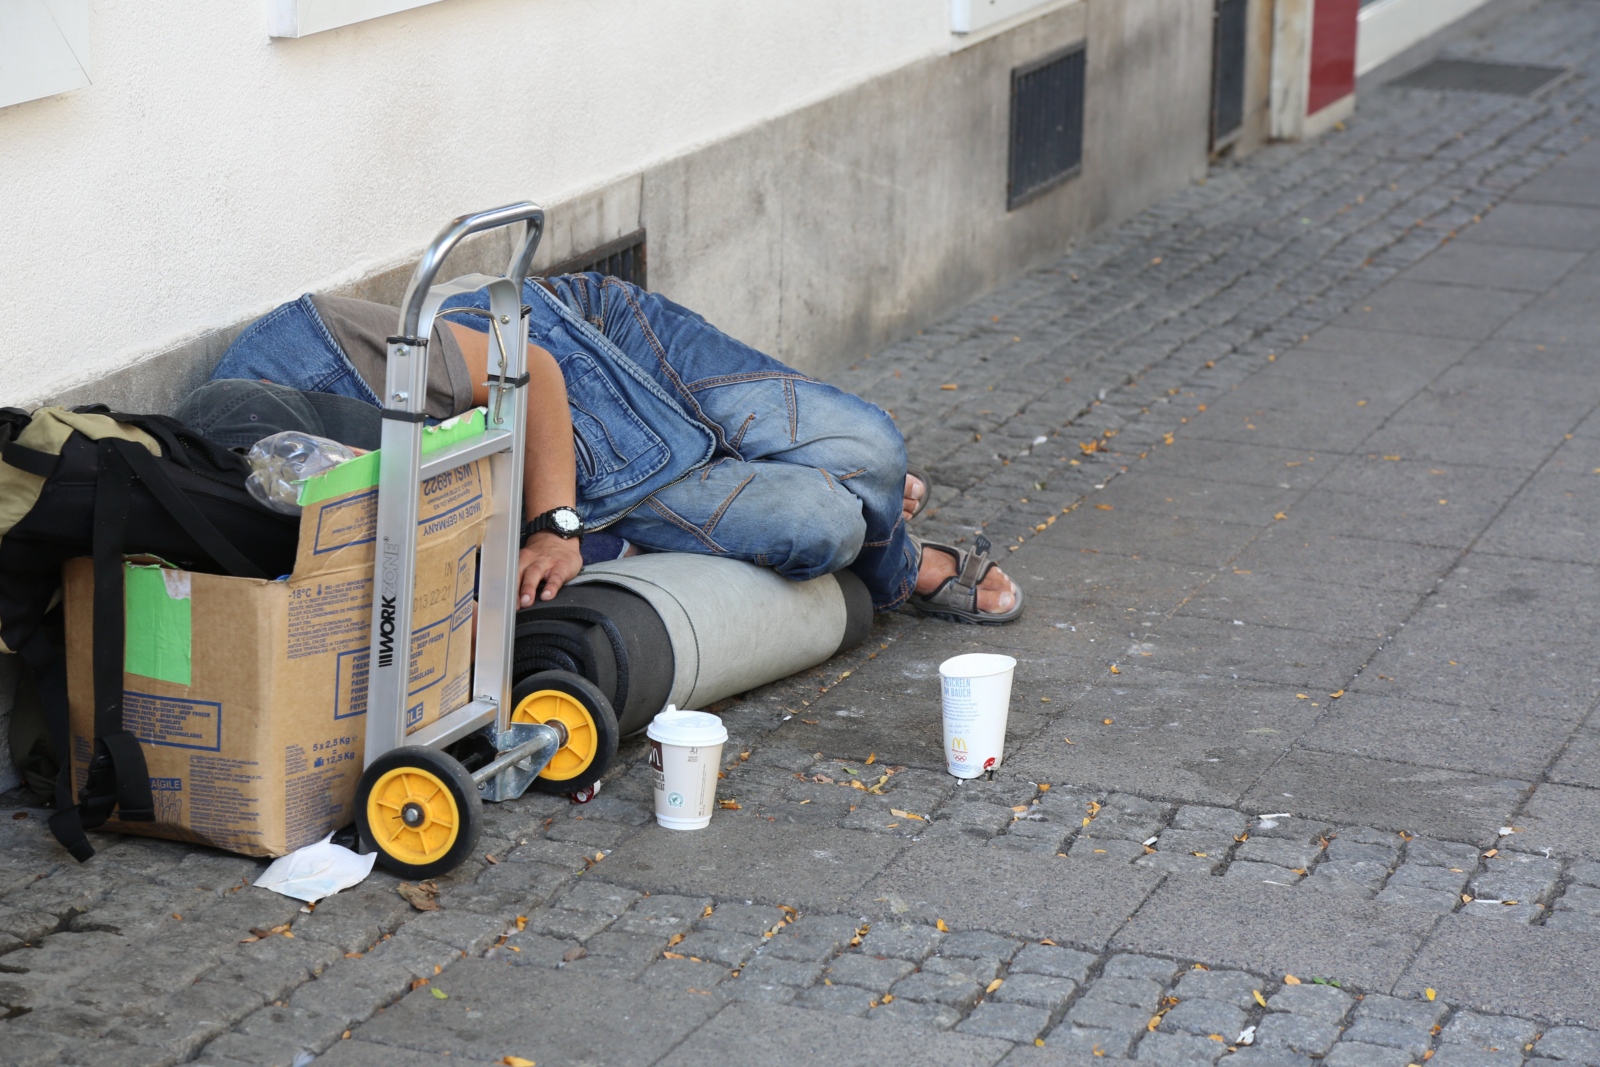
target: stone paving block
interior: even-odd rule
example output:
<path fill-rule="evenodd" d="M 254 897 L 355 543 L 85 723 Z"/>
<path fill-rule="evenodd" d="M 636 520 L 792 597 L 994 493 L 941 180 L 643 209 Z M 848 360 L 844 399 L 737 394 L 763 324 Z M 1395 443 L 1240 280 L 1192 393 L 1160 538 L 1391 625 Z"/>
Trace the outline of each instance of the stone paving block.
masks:
<path fill-rule="evenodd" d="M 1223 877 L 1234 880 L 1269 883 L 1287 886 L 1299 883 L 1304 876 L 1296 871 L 1283 867 L 1261 862 L 1234 860 L 1224 871 Z"/>
<path fill-rule="evenodd" d="M 614 848 L 635 831 L 635 827 L 588 819 L 571 819 L 556 821 L 545 833 L 549 841 L 586 846 L 590 850 L 609 850 Z"/>
<path fill-rule="evenodd" d="M 515 925 L 503 919 L 455 911 L 439 911 L 420 915 L 405 924 L 402 930 L 407 933 L 433 939 L 469 955 L 480 954 L 497 940 L 502 934 L 515 929 Z"/>
<path fill-rule="evenodd" d="M 1448 1005 L 1437 1000 L 1413 999 L 1370 993 L 1362 998 L 1355 1014 L 1356 1019 L 1380 1019 L 1398 1022 L 1419 1029 L 1427 1029 L 1439 1023 L 1448 1012 Z"/>
<path fill-rule="evenodd" d="M 1046 1049 L 1059 1050 L 1084 1056 L 1086 1062 L 1116 1061 L 1127 1056 L 1138 1034 L 1138 1030 L 1113 1030 L 1073 1024 L 1062 1024 L 1053 1029 L 1046 1038 Z"/>
<path fill-rule="evenodd" d="M 1107 959 L 1102 972 L 1105 979 L 1139 979 L 1165 986 L 1180 970 L 1179 965 L 1171 960 L 1158 957 L 1125 952 L 1114 954 Z"/>
<path fill-rule="evenodd" d="M 997 1038 L 1018 1043 L 1031 1043 L 1042 1035 L 1050 1026 L 1052 1014 L 1049 1010 L 1012 1003 L 986 1001 L 978 1005 L 969 1016 L 956 1027 L 957 1032 Z"/>
<path fill-rule="evenodd" d="M 510 935 L 505 945 L 490 949 L 484 956 L 508 965 L 555 968 L 563 965 L 567 955 L 582 947 L 578 942 L 525 932 Z"/>
<path fill-rule="evenodd" d="M 888 1060 L 947 1065 L 951 1067 L 988 1067 L 1008 1052 L 1009 1044 L 1001 1040 L 957 1033 L 947 1033 L 919 1025 L 909 1025 L 887 1017 L 862 1020 L 834 1017 L 829 1027 L 818 1027 L 814 1015 L 794 1008 L 744 1003 L 731 1005 L 660 1061 L 660 1067 L 704 1067 L 709 1064 L 749 1062 L 751 1035 L 761 1034 L 763 1056 L 777 1063 L 829 1063 L 844 1067 L 874 1067 Z"/>
<path fill-rule="evenodd" d="M 836 912 L 868 882 L 882 883 L 884 868 L 905 846 L 897 840 L 874 835 L 852 835 L 847 844 L 832 827 L 781 826 L 760 819 L 716 819 L 706 830 L 689 835 L 648 827 L 616 856 L 608 859 L 607 877 L 614 883 L 655 892 L 780 901 L 803 911 Z"/>
<path fill-rule="evenodd" d="M 403 1048 L 357 1040 L 343 1040 L 336 1043 L 316 1059 L 316 1063 L 325 1067 L 426 1067 L 437 1060 L 430 1053 L 419 1053 Z M 258 1061 L 245 1061 L 253 1064 Z M 285 1061 L 288 1065 L 294 1061 Z M 233 1067 L 230 1062 L 226 1067 Z"/>
<path fill-rule="evenodd" d="M 664 943 L 652 935 L 627 934 L 611 931 L 605 931 L 588 939 L 584 944 L 588 958 L 607 957 L 643 962 L 651 961 L 659 956 L 664 947 Z"/>
<path fill-rule="evenodd" d="M 1417 837 L 1406 843 L 1405 849 L 1407 865 L 1417 864 L 1448 868 L 1457 867 L 1470 871 L 1476 869 L 1480 850 L 1468 844 Z"/>
<path fill-rule="evenodd" d="M 729 975 L 729 969 L 718 964 L 688 960 L 662 959 L 650 964 L 638 978 L 640 984 L 656 988 L 692 992 L 709 990 L 723 982 Z M 759 977 L 755 982 L 761 984 Z"/>
<path fill-rule="evenodd" d="M 933 953 L 939 945 L 943 936 L 935 926 L 900 923 L 880 922 L 873 925 L 860 947 L 862 953 L 869 956 L 890 957 L 914 961 L 921 961 Z"/>
<path fill-rule="evenodd" d="M 1529 924 L 1544 916 L 1545 912 L 1540 905 L 1487 899 L 1477 899 L 1463 904 L 1460 910 L 1461 914 L 1492 921 L 1511 922 Z"/>
<path fill-rule="evenodd" d="M 916 963 L 893 957 L 877 957 L 861 953 L 851 952 L 836 958 L 827 971 L 827 977 L 836 983 L 852 985 L 881 992 L 888 990 L 890 986 L 916 969 Z"/>
<path fill-rule="evenodd" d="M 641 894 L 635 890 L 613 885 L 589 878 L 578 880 L 551 902 L 555 908 L 607 914 L 614 917 L 622 915 L 632 905 L 641 899 Z"/>
<path fill-rule="evenodd" d="M 1526 1045 L 1532 1044 L 1541 1030 L 1537 1024 L 1528 1020 L 1504 1016 L 1481 1014 L 1460 1009 L 1453 1014 L 1439 1036 L 1442 1043 L 1472 1046 L 1488 1050 L 1506 1050 L 1521 1053 Z"/>
<path fill-rule="evenodd" d="M 847 985 L 818 985 L 800 991 L 793 1001 L 796 1006 L 843 1015 L 865 1016 L 873 1003 L 882 994 Z"/>
<path fill-rule="evenodd" d="M 444 1001 L 432 996 L 429 988 L 418 989 L 355 1030 L 355 1038 L 380 1044 L 393 1044 L 436 1055 L 490 1061 L 512 1054 L 540 1062 L 590 1062 L 624 1067 L 654 1063 L 663 1048 L 678 1043 L 715 1012 L 721 1003 L 713 997 L 572 973 L 570 968 L 552 973 L 541 969 L 507 967 L 496 962 L 468 959 L 453 966 L 432 985 L 449 995 Z M 599 1026 L 596 1019 L 627 1020 L 627 1025 Z"/>
<path fill-rule="evenodd" d="M 787 960 L 766 956 L 758 956 L 741 968 L 741 976 L 757 982 L 775 983 L 802 987 L 810 985 L 820 978 L 824 968 L 821 961 L 807 962 Z"/>
<path fill-rule="evenodd" d="M 1471 879 L 1470 888 L 1473 896 L 1515 900 L 1526 903 L 1539 901 L 1553 892 L 1561 876 L 1562 864 L 1559 860 L 1513 852 L 1504 852 L 1483 862 L 1483 871 Z"/>
<path fill-rule="evenodd" d="M 1264 1048 L 1244 1047 L 1226 1057 L 1229 1067 L 1310 1067 L 1315 1062 L 1309 1057 L 1296 1053 L 1284 1048 Z"/>
<path fill-rule="evenodd" d="M 1274 885 L 1238 883 L 1225 879 L 1175 880 L 1164 885 L 1114 939 L 1115 947 L 1164 952 L 1221 967 L 1233 967 L 1259 973 L 1288 973 L 1337 976 L 1362 985 L 1385 987 L 1396 979 L 1437 918 L 1434 914 L 1324 894 L 1306 894 Z"/>
<path fill-rule="evenodd" d="M 890 991 L 895 997 L 918 1001 L 939 1003 L 963 1011 L 970 1009 L 983 995 L 983 987 L 969 977 L 962 975 L 945 975 L 922 971 L 910 975 L 894 984 Z"/>
<path fill-rule="evenodd" d="M 741 966 L 759 950 L 764 943 L 760 937 L 723 930 L 697 930 L 673 947 L 673 951 L 723 964 L 731 968 Z"/>
<path fill-rule="evenodd" d="M 1460 1045 L 1445 1045 L 1436 1054 L 1428 1063 L 1437 1067 L 1522 1067 L 1524 1056 L 1520 1051 L 1492 1051 Z"/>
<path fill-rule="evenodd" d="M 1157 851 L 1139 857 L 1134 861 L 1136 865 L 1165 873 L 1198 877 L 1211 875 L 1217 871 L 1226 860 L 1222 856 L 1213 857 L 1209 855 L 1199 856 L 1181 852 Z"/>
<path fill-rule="evenodd" d="M 1395 987 L 1395 993 L 1419 998 L 1426 987 L 1436 988 L 1438 999 L 1484 1012 L 1545 1019 L 1554 1022 L 1600 1018 L 1600 936 L 1509 923 L 1487 922 L 1467 916 L 1442 916 L 1435 931 Z M 1458 962 L 1463 959 L 1495 959 L 1494 968 L 1461 968 Z"/>
<path fill-rule="evenodd" d="M 786 1004 L 794 1001 L 799 990 L 793 987 L 776 984 L 743 981 L 742 979 L 724 984 L 718 990 L 719 994 L 730 1000 L 749 1001 L 773 1004 Z"/>
<path fill-rule="evenodd" d="M 988 995 L 994 1000 L 1023 1004 L 1045 1009 L 1053 1013 L 1064 1007 L 1078 989 L 1077 984 L 1070 979 L 1049 977 L 1042 975 L 1012 973 L 1000 987 Z"/>
<path fill-rule="evenodd" d="M 382 940 L 376 948 L 364 957 L 387 964 L 400 964 L 414 977 L 430 978 L 464 954 L 463 950 L 403 927 L 400 932 L 386 940 Z M 292 982 L 283 984 L 278 992 L 266 991 L 266 999 L 279 999 L 308 978 L 304 966 L 300 966 Z M 251 975 L 245 982 L 253 988 L 259 988 L 261 977 L 271 977 L 270 970 L 266 976 Z M 224 965 L 208 973 L 206 978 L 229 975 L 229 969 Z M 337 956 L 327 963 L 336 962 Z"/>
<path fill-rule="evenodd" d="M 1113 870 L 1060 858 L 1007 852 L 951 843 L 934 848 L 915 843 L 857 899 L 863 911 L 883 913 L 892 898 L 899 897 L 907 906 L 904 917 L 931 925 L 942 918 L 952 931 L 981 929 L 1025 939 L 1049 938 L 1089 946 L 1102 945 L 1161 877 L 1157 874 L 1133 869 Z"/>
<path fill-rule="evenodd" d="M 1400 1049 L 1406 1052 L 1412 1060 L 1419 1058 L 1431 1045 L 1431 1035 L 1428 1030 L 1390 1019 L 1371 1017 L 1361 1017 L 1359 1010 L 1357 1017 L 1344 1031 L 1341 1040 Z"/>
<path fill-rule="evenodd" d="M 927 973 L 965 976 L 985 987 L 999 975 L 1003 965 L 1000 960 L 992 959 L 952 958 L 939 955 L 923 961 L 920 969 Z"/>
<path fill-rule="evenodd" d="M 382 934 L 391 932 L 416 912 L 396 891 L 397 880 L 382 875 L 322 900 L 313 914 L 298 916 L 292 926 L 297 938 L 303 937 L 329 942 L 348 952 L 363 952 L 372 947 Z"/>
<path fill-rule="evenodd" d="M 1230 839 L 1244 832 L 1248 820 L 1244 815 L 1230 808 L 1214 807 L 1198 805 L 1183 805 L 1178 808 L 1172 819 L 1172 829 L 1178 831 L 1192 831 L 1214 833 Z"/>
<path fill-rule="evenodd" d="M 1095 836 L 1086 831 L 1077 837 L 1067 854 L 1073 859 L 1080 861 L 1093 861 L 1100 860 L 1123 864 L 1142 858 L 1146 852 L 1140 841 Z"/>
<path fill-rule="evenodd" d="M 770 957 L 812 962 L 826 960 L 846 948 L 858 929 L 857 920 L 844 916 L 820 916 L 806 915 L 788 925 L 769 940 L 765 952 Z"/>
<path fill-rule="evenodd" d="M 1266 984 L 1263 980 L 1242 971 L 1191 969 L 1181 975 L 1173 993 L 1182 1000 L 1196 998 L 1225 1003 L 1251 1011 L 1256 1003 L 1254 994 L 1264 989 Z"/>
<path fill-rule="evenodd" d="M 1233 858 L 1235 862 L 1243 861 L 1269 864 L 1290 869 L 1307 869 L 1320 855 L 1320 847 L 1316 844 L 1278 838 L 1252 836 L 1235 850 Z"/>
<path fill-rule="evenodd" d="M 1093 954 L 1054 945 L 1030 944 L 1024 946 L 1011 961 L 1010 970 L 1013 974 L 1031 973 L 1071 979 L 1081 984 L 1087 980 L 1087 975 L 1096 958 Z"/>
<path fill-rule="evenodd" d="M 1341 1034 L 1338 1025 L 1318 1018 L 1294 1014 L 1272 1013 L 1264 1017 L 1258 1025 L 1254 1045 L 1263 1048 L 1284 1048 L 1297 1053 L 1313 1056 L 1325 1056 Z"/>
<path fill-rule="evenodd" d="M 1155 1011 L 1161 1000 L 1164 983 L 1140 978 L 1104 977 L 1088 983 L 1079 1004 L 1116 1005 L 1131 1008 L 1146 1016 Z"/>
<path fill-rule="evenodd" d="M 1585 861 L 1571 864 L 1568 869 L 1567 876 L 1570 881 L 1579 884 L 1590 886 L 1600 887 L 1600 862 Z"/>
<path fill-rule="evenodd" d="M 1231 1003 L 1211 1000 L 1182 998 L 1162 1020 L 1161 1027 L 1166 1030 L 1206 1036 L 1219 1033 L 1229 1044 L 1233 1043 L 1248 1021 L 1246 1011 Z"/>
<path fill-rule="evenodd" d="M 712 905 L 710 897 L 687 897 L 670 894 L 653 894 L 636 901 L 611 927 L 622 932 L 643 934 L 658 933 L 665 938 L 680 933 L 687 933 L 693 922 L 701 916 L 705 908 Z"/>
<path fill-rule="evenodd" d="M 1408 862 L 1395 870 L 1388 881 L 1388 887 L 1403 886 L 1432 891 L 1448 892 L 1454 896 L 1463 892 L 1473 866 L 1449 868 Z"/>
<path fill-rule="evenodd" d="M 1178 1067 L 1182 1065 L 1215 1064 L 1225 1051 L 1225 1046 L 1202 1036 L 1157 1031 L 1146 1035 L 1140 1040 L 1136 1053 L 1137 1061 Z"/>
<path fill-rule="evenodd" d="M 1153 1012 L 1143 1008 L 1091 997 L 1081 997 L 1068 1011 L 1067 1019 L 1077 1026 L 1100 1030 L 1124 1031 L 1132 1034 L 1144 1031 Z"/>
<path fill-rule="evenodd" d="M 942 1031 L 950 1030 L 962 1019 L 961 1013 L 943 1005 L 896 999 L 888 1003 L 881 1003 L 869 1012 L 868 1018 L 875 1021 L 884 1021 Z"/>
<path fill-rule="evenodd" d="M 946 957 L 963 958 L 1009 960 L 1022 946 L 1022 942 L 981 931 L 960 931 L 947 936 L 943 939 L 938 948 L 939 954 Z"/>
<path fill-rule="evenodd" d="M 769 906 L 738 904 L 723 904 L 715 907 L 711 915 L 696 919 L 696 925 L 702 929 L 724 930 L 759 936 L 772 929 L 777 923 L 786 921 L 787 916 L 780 908 Z"/>
<path fill-rule="evenodd" d="M 1184 853 L 1203 852 L 1216 859 L 1225 859 L 1234 846 L 1234 836 L 1227 833 L 1208 830 L 1191 830 L 1169 829 L 1162 832 L 1155 847 L 1163 851 Z M 1244 816 L 1239 816 L 1241 823 Z"/>
<path fill-rule="evenodd" d="M 1592 915 L 1600 915 L 1600 888 L 1579 884 L 1574 884 L 1568 886 L 1553 906 L 1556 911 L 1574 911 Z"/>
<path fill-rule="evenodd" d="M 553 908 L 539 908 L 527 914 L 526 930 L 534 933 L 567 940 L 586 940 L 608 927 L 614 920 L 613 916 L 602 912 L 591 912 Z"/>
<path fill-rule="evenodd" d="M 1538 1056 L 1549 1057 L 1557 1060 L 1582 1064 L 1586 1067 L 1600 1066 L 1600 1031 L 1576 1026 L 1562 1026 L 1546 1030 L 1535 1046 L 1534 1052 Z"/>
<path fill-rule="evenodd" d="M 1381 903 L 1398 905 L 1444 913 L 1452 912 L 1461 902 L 1458 895 L 1454 892 L 1421 888 L 1407 885 L 1397 885 L 1392 883 L 1380 890 L 1374 899 Z"/>
<path fill-rule="evenodd" d="M 1340 1022 L 1356 1002 L 1353 996 L 1336 987 L 1316 984 L 1303 984 L 1298 986 L 1286 985 L 1268 999 L 1269 1011 L 1290 1013 L 1336 1024 Z"/>
<path fill-rule="evenodd" d="M 1322 1061 L 1330 1067 L 1408 1067 L 1412 1057 L 1404 1050 L 1381 1045 L 1340 1041 Z"/>
<path fill-rule="evenodd" d="M 165 1050 L 181 1061 L 191 1058 L 205 1044 L 264 1003 L 263 996 L 235 983 L 218 981 L 197 983 L 176 992 L 161 1004 L 111 1029 L 107 1036 L 110 1040 L 155 1047 Z"/>
<path fill-rule="evenodd" d="M 222 1034 L 205 1046 L 196 1062 L 207 1067 L 214 1062 L 255 1064 L 266 1063 L 287 1067 L 308 1050 L 291 1042 L 274 1041 L 260 1036 L 249 1036 L 239 1033 L 232 1032 Z"/>

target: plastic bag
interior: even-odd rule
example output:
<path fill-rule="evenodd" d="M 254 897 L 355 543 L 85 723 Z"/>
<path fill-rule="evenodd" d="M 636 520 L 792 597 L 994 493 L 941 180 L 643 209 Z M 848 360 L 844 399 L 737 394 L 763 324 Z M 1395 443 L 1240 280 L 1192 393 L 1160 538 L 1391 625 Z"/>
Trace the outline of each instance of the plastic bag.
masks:
<path fill-rule="evenodd" d="M 298 502 L 301 485 L 306 481 L 356 457 L 357 453 L 346 445 L 330 439 L 294 430 L 287 430 L 268 436 L 253 445 L 245 457 L 253 470 L 246 480 L 246 488 L 257 501 L 280 513 L 298 515 L 302 509 Z"/>
<path fill-rule="evenodd" d="M 274 861 L 258 878 L 254 885 L 297 899 L 311 903 L 360 883 L 369 875 L 377 858 L 376 853 L 361 855 L 331 842 L 331 833 L 327 838 L 301 848 Z"/>

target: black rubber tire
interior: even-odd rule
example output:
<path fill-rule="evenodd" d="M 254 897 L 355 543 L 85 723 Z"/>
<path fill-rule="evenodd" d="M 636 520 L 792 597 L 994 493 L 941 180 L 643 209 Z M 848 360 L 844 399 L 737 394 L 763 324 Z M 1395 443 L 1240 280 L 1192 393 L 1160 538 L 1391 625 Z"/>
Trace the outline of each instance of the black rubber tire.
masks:
<path fill-rule="evenodd" d="M 513 688 L 512 709 L 516 708 L 526 696 L 541 690 L 558 690 L 580 703 L 593 722 L 596 730 L 596 752 L 586 767 L 570 778 L 550 779 L 542 775 L 534 779 L 530 787 L 534 791 L 550 795 L 567 795 L 581 792 L 598 783 L 614 761 L 618 748 L 620 732 L 614 709 L 600 688 L 582 676 L 564 671 L 542 671 L 527 676 L 517 682 Z"/>
<path fill-rule="evenodd" d="M 440 750 L 421 746 L 404 746 L 387 752 L 372 763 L 361 776 L 355 799 L 356 820 L 362 840 L 373 846 L 381 866 L 402 877 L 425 879 L 445 874 L 459 866 L 475 849 L 483 826 L 482 803 L 477 785 L 459 761 Z M 369 823 L 368 809 L 371 791 L 383 776 L 392 770 L 409 767 L 426 771 L 445 785 L 458 814 L 459 822 L 455 840 L 441 856 L 424 863 L 409 862 L 389 853 Z"/>

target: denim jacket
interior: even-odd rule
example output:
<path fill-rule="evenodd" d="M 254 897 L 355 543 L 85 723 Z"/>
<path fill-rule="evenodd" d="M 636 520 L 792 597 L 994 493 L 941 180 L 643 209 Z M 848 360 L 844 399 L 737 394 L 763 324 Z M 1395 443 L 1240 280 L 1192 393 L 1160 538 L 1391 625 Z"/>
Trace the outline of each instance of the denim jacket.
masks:
<path fill-rule="evenodd" d="M 656 328 L 681 316 L 699 317 L 661 297 L 596 273 L 552 278 L 559 298 L 531 279 L 524 284 L 523 301 L 531 308 L 528 341 L 552 353 L 566 382 L 577 463 L 578 510 L 589 528 L 601 528 L 617 520 L 652 494 L 708 463 L 721 442 L 722 431 L 701 413 L 682 377 L 668 359 L 669 346 Z M 487 307 L 487 294 L 481 291 L 449 299 L 441 316 L 451 307 Z M 473 315 L 449 320 L 483 330 L 481 317 Z"/>

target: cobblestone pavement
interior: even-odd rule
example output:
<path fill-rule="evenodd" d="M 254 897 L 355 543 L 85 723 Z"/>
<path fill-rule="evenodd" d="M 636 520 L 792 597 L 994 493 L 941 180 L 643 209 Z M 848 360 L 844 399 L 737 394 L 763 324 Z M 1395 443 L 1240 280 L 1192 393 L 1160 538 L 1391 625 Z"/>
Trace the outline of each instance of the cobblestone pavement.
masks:
<path fill-rule="evenodd" d="M 703 832 L 676 835 L 649 825 L 649 778 L 637 740 L 593 804 L 536 797 L 488 809 L 483 855 L 441 881 L 443 911 L 416 914 L 383 872 L 312 910 L 248 886 L 261 863 L 174 844 L 108 837 L 87 866 L 64 860 L 35 809 L 0 822 L 0 1064 L 542 1064 L 925 1063 L 1049 1067 L 1109 1062 L 1479 1066 L 1600 1062 L 1600 653 L 1590 635 L 1600 551 L 1600 378 L 1591 372 L 1600 322 L 1600 144 L 1592 144 L 1600 3 L 1552 0 L 1457 52 L 1575 66 L 1577 75 L 1542 98 L 1376 90 L 1344 131 L 1237 163 L 851 371 L 843 382 L 891 408 L 940 484 L 928 533 L 1000 541 L 1031 603 L 1021 623 L 989 631 L 888 616 L 865 649 L 721 708 L 733 736 L 722 794 L 736 803 Z M 995 780 L 959 785 L 941 771 L 936 664 L 949 654 L 997 649 L 1019 658 L 1007 762 Z"/>

